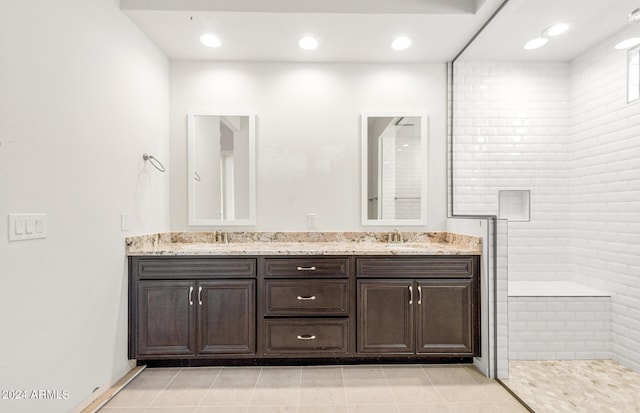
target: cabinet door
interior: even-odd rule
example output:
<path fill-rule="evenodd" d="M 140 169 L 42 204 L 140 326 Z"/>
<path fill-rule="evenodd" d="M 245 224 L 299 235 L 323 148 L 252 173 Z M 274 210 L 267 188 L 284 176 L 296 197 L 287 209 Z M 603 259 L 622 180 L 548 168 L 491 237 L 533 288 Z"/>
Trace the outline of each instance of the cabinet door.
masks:
<path fill-rule="evenodd" d="M 415 352 L 415 340 L 412 295 L 415 300 L 415 288 L 413 280 L 358 280 L 358 304 L 357 351 L 361 353 L 410 354 Z"/>
<path fill-rule="evenodd" d="M 195 313 L 194 308 L 195 290 L 195 283 L 191 281 L 145 281 L 138 281 L 137 354 L 141 356 L 190 356 L 195 354 Z"/>
<path fill-rule="evenodd" d="M 198 328 L 198 354 L 255 354 L 255 280 L 221 280 L 219 281 L 204 281 L 198 282 L 198 290 L 197 299 L 199 319 Z"/>
<path fill-rule="evenodd" d="M 472 280 L 425 280 L 418 282 L 417 323 L 418 353 L 445 353 L 459 355 L 473 355 L 472 334 Z"/>

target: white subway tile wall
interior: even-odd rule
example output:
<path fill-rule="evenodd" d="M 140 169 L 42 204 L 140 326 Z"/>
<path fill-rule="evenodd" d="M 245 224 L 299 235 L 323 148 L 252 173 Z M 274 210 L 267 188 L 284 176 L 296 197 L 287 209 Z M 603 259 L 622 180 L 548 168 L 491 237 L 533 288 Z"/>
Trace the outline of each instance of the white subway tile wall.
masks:
<path fill-rule="evenodd" d="M 497 281 L 496 290 L 496 325 L 497 351 L 496 358 L 498 378 L 509 378 L 509 352 L 508 329 L 508 226 L 507 220 L 497 220 L 496 228 L 497 232 L 496 242 L 497 250 L 496 265 L 497 273 L 496 277 Z"/>
<path fill-rule="evenodd" d="M 573 280 L 601 288 L 612 293 L 612 330 L 613 352 L 620 363 L 640 372 L 640 101 L 627 104 L 626 77 L 627 52 L 613 49 L 613 45 L 626 38 L 640 35 L 640 28 L 635 25 L 586 53 L 571 63 L 570 69 L 571 89 L 571 138 L 570 145 L 571 189 L 570 196 L 572 208 L 571 223 L 570 268 Z"/>
<path fill-rule="evenodd" d="M 382 142 L 382 187 L 381 191 L 382 201 L 382 219 L 418 219 L 421 215 L 421 165 L 419 161 L 420 153 L 420 137 L 383 137 Z"/>
<path fill-rule="evenodd" d="M 509 222 L 508 276 L 510 280 L 573 280 L 612 292 L 610 327 L 602 320 L 557 320 L 559 310 L 550 310 L 546 301 L 534 320 L 517 320 L 537 336 L 526 349 L 509 347 L 510 354 L 546 354 L 550 358 L 606 355 L 640 372 L 640 102 L 626 103 L 626 52 L 612 49 L 617 40 L 640 34 L 640 27 L 631 27 L 570 62 L 456 62 L 454 74 L 453 147 L 453 214 L 498 214 L 498 190 L 530 190 L 531 222 Z M 570 350 L 550 349 L 544 340 L 539 340 L 537 328 L 559 328 L 561 322 L 573 328 L 579 325 L 593 329 L 575 335 L 586 339 Z M 598 343 L 604 342 L 604 333 L 610 334 L 612 346 L 604 351 Z M 603 334 L 596 339 L 588 335 L 599 330 Z M 518 338 L 522 344 L 528 336 L 522 331 Z"/>
<path fill-rule="evenodd" d="M 611 297 L 509 297 L 509 360 L 557 360 L 580 359 L 611 359 Z"/>
<path fill-rule="evenodd" d="M 553 62 L 537 63 L 529 62 L 456 62 L 454 81 L 453 201 L 455 214 L 485 214 L 498 215 L 499 190 L 530 190 L 530 222 L 513 222 L 509 224 L 509 279 L 530 280 L 567 278 L 568 264 L 566 257 L 570 235 L 566 228 L 569 217 L 568 205 L 569 179 L 568 159 L 569 125 L 569 64 Z"/>

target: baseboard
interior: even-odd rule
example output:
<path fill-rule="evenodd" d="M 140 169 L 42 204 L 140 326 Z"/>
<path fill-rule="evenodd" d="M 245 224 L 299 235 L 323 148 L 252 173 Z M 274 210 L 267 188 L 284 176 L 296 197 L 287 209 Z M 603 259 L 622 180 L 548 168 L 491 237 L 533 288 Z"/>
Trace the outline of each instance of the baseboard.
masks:
<path fill-rule="evenodd" d="M 72 413 L 95 413 L 102 407 L 121 390 L 139 374 L 143 371 L 146 366 L 135 366 L 135 361 L 132 361 L 131 365 L 132 369 L 114 383 L 107 383 L 94 392 L 84 401 L 74 409 L 73 408 Z"/>

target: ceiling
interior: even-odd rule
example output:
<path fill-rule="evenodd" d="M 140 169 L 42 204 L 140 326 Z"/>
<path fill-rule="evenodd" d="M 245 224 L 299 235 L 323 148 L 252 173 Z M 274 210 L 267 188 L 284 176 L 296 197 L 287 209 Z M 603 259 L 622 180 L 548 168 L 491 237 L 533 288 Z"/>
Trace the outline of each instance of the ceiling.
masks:
<path fill-rule="evenodd" d="M 120 8 L 171 60 L 336 62 L 450 62 L 501 5 L 502 0 L 221 0 L 120 0 Z M 568 60 L 627 25 L 626 17 L 631 10 L 640 6 L 640 0 L 510 0 L 497 16 L 463 55 L 464 59 L 537 60 Z M 533 37 L 538 37 L 544 29 L 556 21 L 573 21 L 573 28 L 560 38 L 555 39 L 542 49 L 526 52 L 522 46 Z M 214 49 L 203 46 L 197 39 L 207 31 L 215 34 L 222 40 L 222 46 Z M 298 48 L 298 40 L 305 35 L 314 35 L 321 42 L 317 50 L 307 51 Z M 391 49 L 390 42 L 399 35 L 409 36 L 413 42 L 409 49 L 398 51 Z"/>
<path fill-rule="evenodd" d="M 467 60 L 515 60 L 570 61 L 598 43 L 629 26 L 628 17 L 629 13 L 640 6 L 640 0 L 510 0 L 508 3 L 460 58 Z M 571 29 L 564 34 L 550 40 L 547 45 L 539 49 L 527 51 L 522 47 L 527 41 L 539 36 L 548 26 L 563 21 L 573 22 Z"/>
<path fill-rule="evenodd" d="M 504 0 L 230 0 L 120 0 L 121 9 L 170 59 L 179 60 L 359 62 L 416 62 L 431 61 L 442 62 L 451 60 Z M 224 44 L 216 49 L 206 48 L 198 40 L 202 33 L 214 32 Z M 320 45 L 315 51 L 304 51 L 298 47 L 298 42 L 305 34 L 319 38 Z M 403 51 L 391 50 L 390 43 L 398 34 L 412 38 L 412 47 Z"/>

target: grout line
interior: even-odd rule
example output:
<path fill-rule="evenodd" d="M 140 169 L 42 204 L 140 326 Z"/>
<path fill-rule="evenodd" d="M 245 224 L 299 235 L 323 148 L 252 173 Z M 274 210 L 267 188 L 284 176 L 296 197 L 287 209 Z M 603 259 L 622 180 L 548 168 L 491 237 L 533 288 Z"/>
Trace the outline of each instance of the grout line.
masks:
<path fill-rule="evenodd" d="M 250 408 L 253 405 L 251 404 L 257 388 L 259 382 L 265 367 L 260 367 L 260 371 L 256 380 L 253 387 L 253 390 L 250 396 L 245 409 L 245 413 L 248 413 Z"/>
<path fill-rule="evenodd" d="M 177 372 L 171 379 L 150 402 L 148 406 L 145 406 L 145 412 L 150 408 L 154 405 L 153 404 L 159 397 L 173 382 L 183 369 L 184 368 L 180 368 Z M 160 407 L 165 407 L 163 406 L 157 406 Z"/>
<path fill-rule="evenodd" d="M 342 382 L 342 386 L 344 397 L 344 401 L 348 411 L 349 409 L 349 402 L 347 394 L 346 383 L 346 381 L 344 375 L 344 366 L 341 365 L 340 367 L 339 365 Z"/>
<path fill-rule="evenodd" d="M 389 382 L 389 380 L 385 372 L 385 367 L 388 365 L 382 365 L 381 368 L 382 374 L 385 380 L 387 389 L 390 393 L 392 397 L 394 409 L 398 412 L 398 401 L 395 396 L 392 387 Z"/>
<path fill-rule="evenodd" d="M 220 367 L 217 373 L 211 382 L 211 383 L 201 400 L 196 409 L 197 410 L 201 407 L 208 394 L 214 386 L 215 383 L 218 378 L 222 372 L 224 368 L 225 367 Z"/>
<path fill-rule="evenodd" d="M 300 371 L 300 378 L 298 386 L 298 392 L 296 406 L 296 413 L 298 413 L 300 408 L 300 398 L 302 387 L 302 379 L 304 372 L 304 370 L 305 366 L 301 366 Z"/>
<path fill-rule="evenodd" d="M 108 390 L 84 409 L 83 408 L 82 413 L 94 413 L 99 411 L 103 407 L 124 388 L 143 371 L 147 367 L 144 365 L 140 366 L 136 366 L 117 382 Z"/>

